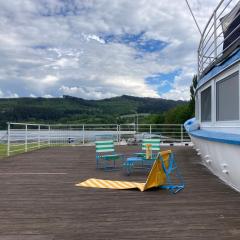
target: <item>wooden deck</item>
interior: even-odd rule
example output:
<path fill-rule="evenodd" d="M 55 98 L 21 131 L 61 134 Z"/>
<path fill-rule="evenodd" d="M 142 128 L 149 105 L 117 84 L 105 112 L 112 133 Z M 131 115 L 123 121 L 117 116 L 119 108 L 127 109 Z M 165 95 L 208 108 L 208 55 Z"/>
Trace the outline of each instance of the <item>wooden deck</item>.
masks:
<path fill-rule="evenodd" d="M 124 176 L 122 172 L 103 172 L 95 169 L 95 151 L 93 147 L 61 147 L 45 149 L 0 160 L 0 240 L 70 240 L 74 239 L 87 240 L 99 239 L 103 240 L 122 239 L 200 239 L 240 239 L 240 194 L 221 183 L 217 178 L 212 175 L 202 166 L 197 163 L 198 157 L 192 147 L 172 147 L 178 164 L 186 182 L 186 188 L 175 196 L 164 190 L 155 190 L 144 192 L 132 190 L 119 190 L 97 189 L 75 187 L 74 184 L 91 177 L 110 179 L 122 179 L 144 181 L 146 174 L 142 172 L 137 172 L 130 177 Z M 136 148 L 119 147 L 118 151 L 130 154 L 136 152 Z"/>

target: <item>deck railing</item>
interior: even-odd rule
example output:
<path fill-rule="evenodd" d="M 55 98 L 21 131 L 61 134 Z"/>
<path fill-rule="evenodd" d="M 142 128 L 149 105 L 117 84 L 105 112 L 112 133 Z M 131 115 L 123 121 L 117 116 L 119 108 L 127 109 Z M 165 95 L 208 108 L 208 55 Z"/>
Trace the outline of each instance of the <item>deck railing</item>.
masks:
<path fill-rule="evenodd" d="M 225 37 L 224 35 L 223 24 L 224 26 L 223 20 L 226 24 L 226 17 L 224 21 L 225 16 L 230 13 L 233 8 L 237 9 L 240 3 L 238 0 L 221 0 L 217 7 L 214 11 L 206 25 L 202 33 L 199 45 L 198 52 L 198 76 L 200 77 L 206 68 L 207 68 L 223 56 L 224 52 L 228 52 L 240 39 L 239 35 L 230 43 L 225 46 L 223 45 L 233 37 L 233 35 L 240 31 L 240 24 L 236 25 Z M 235 13 L 234 17 L 231 17 L 231 22 L 238 18 L 240 13 Z M 229 17 L 230 19 L 230 14 Z"/>
<path fill-rule="evenodd" d="M 113 138 L 116 144 L 138 144 L 144 138 L 161 138 L 161 144 L 179 144 L 183 145 L 190 142 L 190 139 L 182 124 L 77 124 L 65 125 L 61 124 L 55 125 L 37 124 L 15 123 L 8 123 L 8 128 L 6 138 L 5 140 L 6 152 L 8 156 L 15 154 L 50 146 L 69 145 L 73 146 L 84 145 L 91 145 L 97 139 L 109 137 Z"/>

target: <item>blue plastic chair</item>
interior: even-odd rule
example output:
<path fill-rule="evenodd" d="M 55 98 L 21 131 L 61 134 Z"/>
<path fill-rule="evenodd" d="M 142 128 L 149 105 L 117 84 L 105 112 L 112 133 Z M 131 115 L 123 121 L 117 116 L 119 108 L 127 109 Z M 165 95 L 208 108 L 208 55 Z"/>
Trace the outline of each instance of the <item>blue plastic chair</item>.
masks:
<path fill-rule="evenodd" d="M 123 167 L 126 171 L 128 176 L 129 175 L 133 172 L 134 169 L 144 169 L 148 170 L 151 169 L 152 165 L 154 162 L 157 156 L 160 151 L 160 139 L 143 139 L 142 144 L 142 150 L 143 152 L 134 153 L 134 156 L 129 158 L 127 158 L 126 162 L 124 162 Z M 151 159 L 146 159 L 146 152 L 147 144 L 150 144 L 151 146 L 152 154 Z"/>

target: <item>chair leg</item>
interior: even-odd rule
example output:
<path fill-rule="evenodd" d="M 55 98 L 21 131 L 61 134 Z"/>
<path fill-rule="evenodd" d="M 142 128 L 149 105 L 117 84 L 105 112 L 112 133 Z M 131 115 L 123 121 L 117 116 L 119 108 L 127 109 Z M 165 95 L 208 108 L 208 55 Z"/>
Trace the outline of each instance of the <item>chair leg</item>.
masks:
<path fill-rule="evenodd" d="M 104 171 L 116 171 L 120 170 L 120 169 L 116 167 L 116 159 L 110 160 L 104 160 L 103 158 L 104 164 Z M 110 162 L 111 160 L 111 164 L 110 166 Z"/>
<path fill-rule="evenodd" d="M 123 166 L 127 175 L 129 176 L 131 174 L 132 166 L 128 163 L 127 163 L 124 165 Z"/>
<path fill-rule="evenodd" d="M 128 163 L 127 170 L 127 174 L 129 177 L 132 171 L 132 166 L 129 164 Z"/>
<path fill-rule="evenodd" d="M 173 194 L 175 194 L 184 189 L 184 185 L 179 185 L 171 186 L 163 185 L 165 186 L 160 186 L 161 189 L 165 189 L 168 190 Z"/>
<path fill-rule="evenodd" d="M 99 160 L 97 156 L 96 158 L 96 166 L 97 170 L 99 166 Z"/>
<path fill-rule="evenodd" d="M 106 162 L 108 161 L 104 160 L 104 171 L 107 171 L 108 167 L 108 164 Z"/>

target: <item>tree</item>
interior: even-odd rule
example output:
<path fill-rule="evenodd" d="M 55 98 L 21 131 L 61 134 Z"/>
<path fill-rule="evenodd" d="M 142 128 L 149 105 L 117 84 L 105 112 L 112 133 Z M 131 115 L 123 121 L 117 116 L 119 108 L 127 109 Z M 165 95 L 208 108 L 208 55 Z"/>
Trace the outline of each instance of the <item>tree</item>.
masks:
<path fill-rule="evenodd" d="M 165 113 L 165 123 L 168 124 L 182 124 L 187 120 L 190 118 L 191 118 L 191 114 L 189 110 L 189 104 L 183 104 L 185 105 L 180 105 L 170 110 Z"/>
<path fill-rule="evenodd" d="M 197 85 L 197 75 L 194 75 L 192 81 L 192 83 L 190 87 L 190 92 L 191 96 L 189 104 L 189 109 L 191 117 L 193 117 L 195 114 L 195 97 Z"/>

